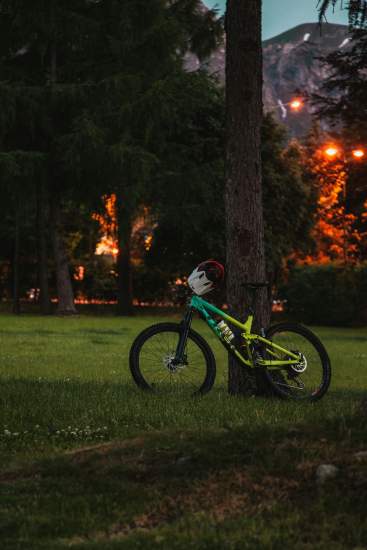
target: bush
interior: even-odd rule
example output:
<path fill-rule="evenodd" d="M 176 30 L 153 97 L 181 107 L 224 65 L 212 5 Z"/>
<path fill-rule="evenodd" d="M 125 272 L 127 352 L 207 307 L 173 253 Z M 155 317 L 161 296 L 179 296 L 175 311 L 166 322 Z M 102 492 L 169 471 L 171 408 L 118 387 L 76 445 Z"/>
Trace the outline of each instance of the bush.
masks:
<path fill-rule="evenodd" d="M 306 323 L 332 325 L 358 324 L 366 320 L 367 306 L 367 266 L 349 267 L 333 264 L 326 265 L 298 266 L 292 270 L 287 283 L 281 291 L 282 296 L 286 301 L 286 310 L 293 317 Z"/>

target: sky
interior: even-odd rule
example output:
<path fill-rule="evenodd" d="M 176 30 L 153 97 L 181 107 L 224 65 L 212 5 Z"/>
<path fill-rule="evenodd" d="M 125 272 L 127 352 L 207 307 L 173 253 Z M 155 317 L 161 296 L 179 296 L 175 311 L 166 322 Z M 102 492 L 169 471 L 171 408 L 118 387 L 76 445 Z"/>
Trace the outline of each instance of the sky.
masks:
<path fill-rule="evenodd" d="M 263 39 L 267 39 L 277 35 L 299 24 L 318 21 L 318 13 L 316 8 L 317 0 L 263 0 Z M 333 23 L 347 24 L 347 10 L 341 10 L 337 5 L 334 15 L 331 9 L 327 17 L 328 22 Z M 218 6 L 223 13 L 226 2 L 225 0 L 204 0 L 205 4 L 210 7 Z"/>

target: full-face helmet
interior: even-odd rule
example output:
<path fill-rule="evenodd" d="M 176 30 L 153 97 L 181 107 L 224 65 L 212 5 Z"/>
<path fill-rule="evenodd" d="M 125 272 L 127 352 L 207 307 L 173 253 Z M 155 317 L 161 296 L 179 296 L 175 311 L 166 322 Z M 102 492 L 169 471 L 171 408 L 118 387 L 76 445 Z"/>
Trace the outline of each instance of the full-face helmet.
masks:
<path fill-rule="evenodd" d="M 224 266 L 215 260 L 207 260 L 198 265 L 188 278 L 188 285 L 195 294 L 200 296 L 209 292 L 219 285 L 224 280 Z"/>

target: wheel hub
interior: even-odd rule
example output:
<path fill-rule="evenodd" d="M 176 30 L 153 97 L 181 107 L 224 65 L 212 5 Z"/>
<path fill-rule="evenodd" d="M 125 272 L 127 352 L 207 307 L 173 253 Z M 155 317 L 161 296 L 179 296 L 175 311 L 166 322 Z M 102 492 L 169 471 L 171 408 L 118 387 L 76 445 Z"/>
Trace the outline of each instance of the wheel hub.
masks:
<path fill-rule="evenodd" d="M 168 371 L 172 373 L 176 373 L 178 370 L 183 368 L 187 365 L 186 358 L 181 362 L 177 362 L 175 359 L 175 354 L 176 353 L 172 352 L 163 357 L 163 364 L 165 368 L 167 368 Z"/>
<path fill-rule="evenodd" d="M 300 353 L 302 352 L 295 351 L 294 353 L 298 355 L 299 357 L 299 361 L 297 364 L 291 365 L 291 369 L 294 373 L 299 374 L 300 374 L 306 371 L 307 367 L 307 360 L 304 354 Z"/>

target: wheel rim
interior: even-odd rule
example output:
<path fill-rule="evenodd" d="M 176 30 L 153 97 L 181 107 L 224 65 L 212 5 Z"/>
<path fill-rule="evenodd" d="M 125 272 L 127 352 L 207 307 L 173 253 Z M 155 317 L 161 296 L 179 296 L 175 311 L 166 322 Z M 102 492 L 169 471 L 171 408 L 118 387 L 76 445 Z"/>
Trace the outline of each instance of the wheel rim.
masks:
<path fill-rule="evenodd" d="M 324 382 L 324 371 L 322 359 L 320 353 L 312 342 L 302 334 L 292 331 L 286 330 L 272 334 L 269 339 L 274 343 L 298 355 L 300 359 L 298 364 L 293 367 L 281 368 L 278 369 L 268 368 L 267 373 L 272 384 L 283 394 L 294 399 L 309 399 L 316 396 L 320 391 Z M 293 359 L 288 355 L 274 348 L 271 350 L 269 345 L 267 347 L 270 353 L 267 353 L 267 360 L 273 358 L 279 360 Z"/>
<path fill-rule="evenodd" d="M 180 364 L 175 364 L 174 359 L 180 333 L 172 331 L 166 331 L 157 333 L 151 336 L 145 341 L 140 350 L 139 357 L 139 371 L 149 389 L 162 393 L 179 393 L 183 395 L 191 395 L 200 392 L 202 385 L 204 384 L 207 372 L 207 366 L 205 354 L 199 345 L 189 337 L 185 350 L 185 360 Z"/>

